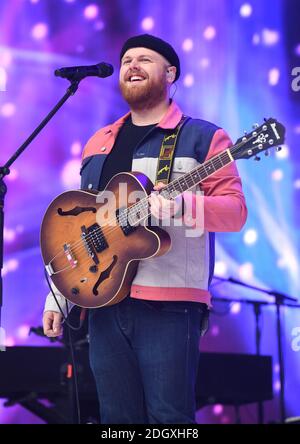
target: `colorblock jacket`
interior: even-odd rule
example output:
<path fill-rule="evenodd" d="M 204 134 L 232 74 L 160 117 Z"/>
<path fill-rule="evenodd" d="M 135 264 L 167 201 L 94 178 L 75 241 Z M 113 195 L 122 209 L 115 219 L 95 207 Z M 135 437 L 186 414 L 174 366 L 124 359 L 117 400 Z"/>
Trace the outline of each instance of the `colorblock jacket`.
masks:
<path fill-rule="evenodd" d="M 213 275 L 214 263 L 214 232 L 233 232 L 241 230 L 246 220 L 247 211 L 240 178 L 235 163 L 231 163 L 207 178 L 190 192 L 184 194 L 187 211 L 184 215 L 182 223 L 175 223 L 168 227 L 163 227 L 170 235 L 172 243 L 171 249 L 163 256 L 140 261 L 137 273 L 132 284 L 130 297 L 151 300 L 194 301 L 210 304 L 209 285 Z M 198 119 L 189 119 L 182 128 L 178 137 L 172 171 L 171 180 L 174 180 L 232 145 L 232 142 L 224 130 L 206 121 Z M 165 133 L 170 133 L 180 123 L 183 113 L 173 100 L 161 121 L 146 134 L 134 151 L 132 166 L 132 171 L 139 171 L 147 175 L 153 183 L 155 182 L 157 166 L 161 146 Z M 102 170 L 105 160 L 113 148 L 118 133 L 129 114 L 126 114 L 114 123 L 101 129 L 93 135 L 84 147 L 81 172 L 81 189 L 98 189 Z M 45 309 L 58 311 L 52 297 L 48 296 Z M 193 224 L 188 222 L 196 215 L 200 220 Z M 198 208 L 204 209 L 199 216 Z"/>

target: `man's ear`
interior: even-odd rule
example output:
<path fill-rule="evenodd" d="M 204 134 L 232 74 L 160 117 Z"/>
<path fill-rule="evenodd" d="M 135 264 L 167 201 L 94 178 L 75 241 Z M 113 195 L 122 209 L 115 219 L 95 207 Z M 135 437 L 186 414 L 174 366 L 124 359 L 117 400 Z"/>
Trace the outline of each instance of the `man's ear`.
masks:
<path fill-rule="evenodd" d="M 176 75 L 176 67 L 172 66 L 167 68 L 167 81 L 171 83 L 173 83 L 175 79 Z"/>

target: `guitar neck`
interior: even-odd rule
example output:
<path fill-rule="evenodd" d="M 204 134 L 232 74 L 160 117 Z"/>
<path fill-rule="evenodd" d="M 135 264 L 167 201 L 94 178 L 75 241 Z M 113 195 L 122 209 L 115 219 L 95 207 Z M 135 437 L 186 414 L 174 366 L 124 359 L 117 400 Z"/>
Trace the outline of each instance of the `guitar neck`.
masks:
<path fill-rule="evenodd" d="M 234 160 L 229 149 L 224 150 L 224 151 L 210 159 L 189 172 L 181 176 L 170 183 L 162 190 L 160 194 L 165 198 L 170 200 L 174 199 L 186 191 L 188 191 L 208 177 L 212 175 L 217 171 L 221 169 L 230 163 Z"/>
<path fill-rule="evenodd" d="M 169 200 L 173 200 L 178 196 L 191 189 L 202 181 L 227 165 L 234 161 L 234 159 L 229 149 L 227 149 L 185 174 L 176 179 L 168 184 L 160 193 L 160 195 Z M 146 218 L 150 216 L 151 212 L 150 211 L 148 199 L 144 199 L 139 202 L 128 209 L 128 218 L 130 225 L 136 225 Z"/>

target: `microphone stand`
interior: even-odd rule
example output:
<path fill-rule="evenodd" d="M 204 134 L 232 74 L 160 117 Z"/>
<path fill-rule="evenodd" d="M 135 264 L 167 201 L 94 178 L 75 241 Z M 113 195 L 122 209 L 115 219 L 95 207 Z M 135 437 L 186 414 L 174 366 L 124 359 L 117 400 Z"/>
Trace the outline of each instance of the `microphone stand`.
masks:
<path fill-rule="evenodd" d="M 223 302 L 236 302 L 248 304 L 252 305 L 254 310 L 255 320 L 255 343 L 256 355 L 259 356 L 261 355 L 260 344 L 261 346 L 261 330 L 260 326 L 261 308 L 262 305 L 269 305 L 269 303 L 263 301 L 244 299 L 232 299 L 216 297 L 213 297 L 213 300 Z M 264 414 L 263 405 L 262 401 L 258 401 L 257 406 L 258 424 L 264 424 Z M 229 281 L 226 279 L 220 278 L 220 280 Z"/>
<path fill-rule="evenodd" d="M 3 166 L 0 166 L 0 351 L 5 349 L 5 343 L 1 344 L 1 338 L 4 342 L 4 331 L 1 326 L 1 311 L 3 303 L 3 286 L 2 271 L 3 267 L 4 245 L 4 208 L 5 196 L 7 192 L 7 187 L 3 179 L 10 173 L 10 167 L 15 161 L 35 138 L 62 106 L 68 99 L 72 95 L 74 95 L 78 88 L 79 83 L 81 79 L 74 79 L 70 79 L 71 84 L 68 88 L 65 94 L 39 125 Z"/>
<path fill-rule="evenodd" d="M 268 290 L 247 284 L 239 280 L 230 277 L 228 279 L 215 276 L 213 277 L 220 281 L 228 282 L 243 286 L 247 288 L 262 292 L 274 297 L 275 301 L 271 303 L 270 302 L 239 299 L 213 298 L 216 300 L 246 303 L 254 304 L 253 305 L 256 322 L 256 332 L 255 336 L 256 340 L 256 354 L 260 356 L 260 349 L 261 331 L 259 323 L 261 312 L 261 305 L 276 305 L 276 319 L 277 341 L 278 358 L 280 382 L 280 422 L 284 423 L 286 414 L 285 413 L 285 377 L 284 366 L 283 351 L 281 337 L 282 332 L 281 321 L 281 311 L 280 309 L 282 305 L 300 309 L 300 305 L 296 304 L 285 303 L 284 300 L 295 302 L 297 302 L 297 299 L 279 292 L 272 290 Z M 259 423 L 263 423 L 263 406 L 260 401 L 258 404 L 258 415 Z"/>

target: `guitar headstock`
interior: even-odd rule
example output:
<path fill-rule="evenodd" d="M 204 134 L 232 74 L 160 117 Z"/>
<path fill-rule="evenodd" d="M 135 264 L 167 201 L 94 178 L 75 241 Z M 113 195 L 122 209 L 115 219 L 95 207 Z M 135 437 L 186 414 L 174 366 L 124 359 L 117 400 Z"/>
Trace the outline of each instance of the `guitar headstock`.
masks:
<path fill-rule="evenodd" d="M 255 124 L 252 132 L 247 133 L 242 137 L 237 140 L 235 145 L 229 149 L 234 159 L 247 159 L 255 156 L 255 160 L 259 160 L 258 154 L 264 151 L 267 156 L 268 152 L 268 149 L 277 147 L 285 142 L 285 127 L 275 119 L 269 118 L 261 125 Z"/>

